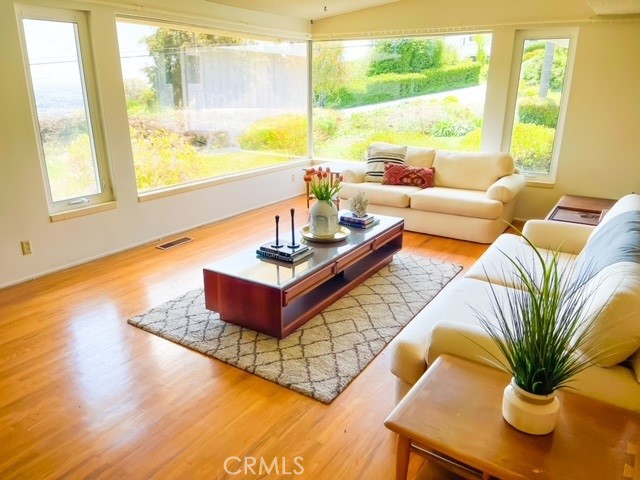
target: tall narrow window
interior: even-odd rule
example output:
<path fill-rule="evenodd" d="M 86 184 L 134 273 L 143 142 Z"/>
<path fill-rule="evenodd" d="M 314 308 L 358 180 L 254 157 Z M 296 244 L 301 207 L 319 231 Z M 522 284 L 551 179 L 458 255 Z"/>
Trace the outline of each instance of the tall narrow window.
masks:
<path fill-rule="evenodd" d="M 555 174 L 564 108 L 566 101 L 567 81 L 570 70 L 571 50 L 571 37 L 562 35 L 552 37 L 527 35 L 522 31 L 518 37 L 519 41 L 517 54 L 520 61 L 515 100 L 512 96 L 513 114 L 513 126 L 510 132 L 509 148 L 520 170 L 531 179 L 552 180 Z"/>
<path fill-rule="evenodd" d="M 118 21 L 117 29 L 138 192 L 144 192 L 286 163 L 298 157 L 308 157 L 308 87 L 307 46 L 305 42 L 278 42 L 226 35 L 214 31 L 205 33 L 201 29 L 171 28 L 167 25 Z"/>
<path fill-rule="evenodd" d="M 112 199 L 108 178 L 106 160 L 99 131 L 97 109 L 91 75 L 86 18 L 78 12 L 57 12 L 51 16 L 25 16 L 22 21 L 26 51 L 40 137 L 45 176 L 52 213 L 104 202 Z"/>

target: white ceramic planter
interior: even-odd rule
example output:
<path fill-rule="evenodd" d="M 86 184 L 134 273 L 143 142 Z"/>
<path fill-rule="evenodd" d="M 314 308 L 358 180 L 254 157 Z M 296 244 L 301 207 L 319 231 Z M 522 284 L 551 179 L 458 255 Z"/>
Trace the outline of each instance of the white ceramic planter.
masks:
<path fill-rule="evenodd" d="M 338 210 L 334 203 L 331 203 L 327 201 L 318 200 L 310 207 L 310 230 L 312 235 L 319 238 L 326 238 L 334 236 L 338 231 L 339 225 Z"/>
<path fill-rule="evenodd" d="M 555 394 L 545 395 L 538 395 L 530 393 L 517 386 L 513 378 L 511 382 L 505 389 L 503 397 L 502 410 L 502 414 L 505 420 L 515 428 L 523 432 L 536 435 L 542 435 L 550 433 L 555 428 L 560 404 Z"/>

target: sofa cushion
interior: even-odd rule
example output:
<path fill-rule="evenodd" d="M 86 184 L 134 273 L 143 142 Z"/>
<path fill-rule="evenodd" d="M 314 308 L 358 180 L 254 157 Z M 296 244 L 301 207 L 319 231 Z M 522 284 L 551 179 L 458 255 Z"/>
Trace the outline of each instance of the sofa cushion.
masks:
<path fill-rule="evenodd" d="M 422 147 L 408 146 L 405 159 L 405 164 L 410 165 L 408 166 L 427 168 L 432 167 L 436 152 L 433 148 Z"/>
<path fill-rule="evenodd" d="M 488 281 L 495 285 L 500 285 L 514 288 L 518 282 L 515 271 L 510 259 L 517 259 L 524 264 L 537 279 L 541 279 L 541 267 L 537 257 L 532 249 L 520 236 L 512 234 L 503 234 L 495 241 L 469 269 L 465 274 L 466 278 Z M 575 255 L 568 253 L 560 253 L 558 257 L 559 267 L 562 270 L 571 266 L 575 260 Z M 550 257 L 551 253 L 540 250 L 544 257 Z"/>
<path fill-rule="evenodd" d="M 480 190 L 484 192 L 501 177 L 512 174 L 515 167 L 513 158 L 508 153 L 498 152 L 459 152 L 437 151 L 433 165 L 436 171 L 436 186 L 475 190 Z"/>
<path fill-rule="evenodd" d="M 640 194 L 629 194 L 619 199 L 604 216 L 602 219 L 592 232 L 590 238 L 593 238 L 597 233 L 602 228 L 610 221 L 617 216 L 626 212 L 633 211 L 640 211 Z"/>
<path fill-rule="evenodd" d="M 404 381 L 412 384 L 417 381 L 427 368 L 426 355 L 431 345 L 431 333 L 434 326 L 441 322 L 449 322 L 453 321 L 465 324 L 470 328 L 481 329 L 474 312 L 474 308 L 485 311 L 490 308 L 491 289 L 488 283 L 471 279 L 462 278 L 453 281 L 442 290 L 397 336 L 391 343 L 392 347 L 391 370 L 395 375 Z M 504 296 L 507 289 L 496 285 L 494 289 L 499 297 Z M 460 335 L 460 341 L 464 343 L 464 338 Z"/>
<path fill-rule="evenodd" d="M 480 191 L 437 187 L 425 189 L 413 194 L 412 193 L 410 205 L 412 209 L 426 211 L 471 217 L 489 219 L 491 220 L 499 218 L 503 211 L 503 206 L 502 202 L 486 198 L 485 193 Z"/>
<path fill-rule="evenodd" d="M 634 353 L 630 359 L 631 366 L 634 371 L 637 380 L 640 382 L 640 349 Z"/>
<path fill-rule="evenodd" d="M 429 168 L 415 167 L 404 165 L 386 163 L 382 183 L 384 185 L 403 185 L 416 186 L 422 188 L 426 188 L 433 187 L 435 174 L 433 167 Z"/>
<path fill-rule="evenodd" d="M 604 354 L 596 364 L 606 367 L 612 366 L 622 362 L 632 355 L 640 346 L 640 265 L 632 262 L 624 262 L 614 264 L 602 270 L 591 279 L 585 286 L 585 295 L 590 299 L 584 314 L 595 318 L 590 335 L 591 339 L 584 347 L 583 352 L 593 348 Z"/>
<path fill-rule="evenodd" d="M 374 182 L 381 183 L 383 176 L 385 163 L 399 164 L 404 165 L 407 151 L 407 146 L 401 146 L 385 144 L 372 144 L 367 151 L 367 170 L 365 176 L 365 182 Z"/>
<path fill-rule="evenodd" d="M 587 313 L 596 317 L 593 327 L 593 344 L 598 344 L 598 349 L 606 351 L 606 356 L 597 363 L 602 366 L 610 366 L 624 361 L 640 347 L 640 211 L 621 208 L 600 227 L 594 231 L 576 260 L 574 274 L 579 278 L 588 279 L 585 285 L 586 295 L 591 299 Z"/>
<path fill-rule="evenodd" d="M 340 198 L 351 198 L 360 191 L 364 192 L 370 204 L 404 208 L 409 207 L 410 201 L 410 196 L 414 193 L 420 191 L 420 187 L 406 186 L 383 185 L 374 182 L 356 183 L 349 183 L 343 182 L 341 187 Z"/>

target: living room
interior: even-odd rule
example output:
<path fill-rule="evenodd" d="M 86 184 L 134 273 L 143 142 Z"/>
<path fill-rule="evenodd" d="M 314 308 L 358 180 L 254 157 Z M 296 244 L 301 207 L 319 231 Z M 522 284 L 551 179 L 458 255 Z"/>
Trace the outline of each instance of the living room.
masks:
<path fill-rule="evenodd" d="M 168 188 L 141 190 L 137 180 L 117 23 L 190 27 L 198 32 L 266 39 L 274 43 L 359 42 L 370 39 L 491 34 L 480 149 L 501 152 L 510 141 L 518 64 L 517 40 L 523 31 L 541 37 L 571 37 L 572 58 L 554 148 L 553 166 L 544 178 L 528 178 L 515 203 L 516 220 L 543 219 L 564 194 L 616 199 L 640 189 L 639 128 L 640 124 L 640 24 L 637 11 L 616 10 L 611 2 L 573 0 L 566 2 L 538 1 L 524 5 L 501 1 L 489 7 L 475 2 L 429 5 L 417 0 L 332 2 L 270 2 L 271 6 L 253 6 L 254 2 L 164 1 L 49 1 L 5 2 L 0 6 L 0 41 L 5 68 L 0 119 L 3 135 L 0 171 L 2 218 L 0 293 L 5 369 L 2 404 L 7 452 L 2 469 L 10 477 L 126 476 L 136 478 L 186 476 L 224 477 L 223 462 L 228 456 L 282 458 L 293 471 L 295 456 L 303 455 L 306 478 L 390 478 L 395 467 L 395 437 L 381 424 L 394 406 L 387 348 L 328 406 L 128 325 L 125 321 L 201 285 L 203 265 L 270 239 L 274 215 L 287 216 L 293 207 L 297 226 L 307 223 L 303 171 L 317 160 L 341 161 L 346 159 L 294 154 L 281 164 Z M 108 152 L 104 178 L 109 181 L 108 196 L 94 203 L 62 206 L 53 199 L 42 153 L 22 18 L 56 15 L 87 11 L 79 22 L 89 28 L 93 77 L 88 84 L 96 93 L 100 123 L 96 148 Z M 406 231 L 402 250 L 457 264 L 467 270 L 486 249 L 485 245 Z M 154 245 L 182 236 L 193 237 L 194 241 L 171 250 L 157 251 Z M 32 253 L 24 255 L 20 243 L 26 241 Z"/>

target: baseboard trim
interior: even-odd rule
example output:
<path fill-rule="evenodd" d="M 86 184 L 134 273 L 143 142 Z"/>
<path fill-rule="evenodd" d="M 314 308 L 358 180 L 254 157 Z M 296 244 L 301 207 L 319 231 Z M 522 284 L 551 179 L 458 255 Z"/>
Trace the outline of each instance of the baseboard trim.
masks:
<path fill-rule="evenodd" d="M 211 225 L 264 208 L 289 200 L 302 196 L 297 194 L 290 196 L 265 204 L 255 208 L 250 208 L 218 218 L 214 220 L 174 231 L 139 242 L 117 249 L 93 256 L 55 268 L 46 270 L 40 273 L 0 285 L 0 289 L 11 287 L 25 283 L 50 275 L 114 255 L 130 250 L 155 243 L 162 240 L 200 228 Z"/>

